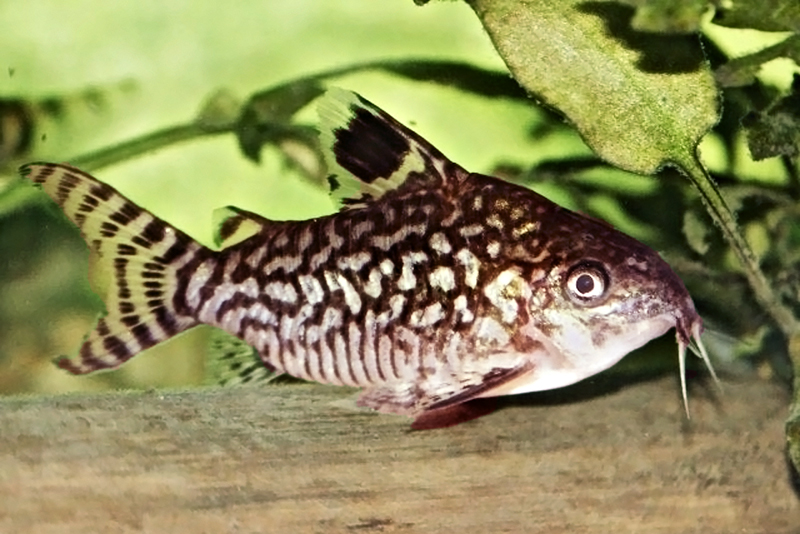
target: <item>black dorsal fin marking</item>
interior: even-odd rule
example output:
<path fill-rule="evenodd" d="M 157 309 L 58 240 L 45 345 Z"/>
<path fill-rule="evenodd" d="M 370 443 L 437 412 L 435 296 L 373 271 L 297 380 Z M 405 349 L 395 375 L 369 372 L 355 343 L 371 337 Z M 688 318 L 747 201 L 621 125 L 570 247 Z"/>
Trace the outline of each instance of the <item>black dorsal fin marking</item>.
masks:
<path fill-rule="evenodd" d="M 451 161 L 432 145 L 379 108 L 355 93 L 338 88 L 331 88 L 321 100 L 319 106 L 321 142 L 327 153 L 326 158 L 331 175 L 332 194 L 346 208 L 362 207 L 380 198 L 389 191 L 403 189 L 444 187 L 451 179 L 461 179 L 469 173 Z"/>
<path fill-rule="evenodd" d="M 76 359 L 60 358 L 57 365 L 74 374 L 82 374 L 117 367 L 140 352 L 197 324 L 197 320 L 176 310 L 172 297 L 177 285 L 178 269 L 197 255 L 211 253 L 185 234 L 128 200 L 113 188 L 70 166 L 46 163 L 35 163 L 20 167 L 20 174 L 40 186 L 45 192 L 56 201 L 70 220 L 78 226 L 87 243 L 99 254 L 102 264 L 111 272 L 109 292 L 105 299 L 107 314 L 99 319 L 93 331 L 86 337 Z"/>

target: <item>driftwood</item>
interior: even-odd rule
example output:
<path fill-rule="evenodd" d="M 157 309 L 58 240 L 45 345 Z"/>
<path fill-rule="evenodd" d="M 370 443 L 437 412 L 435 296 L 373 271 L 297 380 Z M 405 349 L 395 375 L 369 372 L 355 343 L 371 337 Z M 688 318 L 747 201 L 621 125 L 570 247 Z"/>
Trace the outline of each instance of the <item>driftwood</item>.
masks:
<path fill-rule="evenodd" d="M 621 387 L 582 385 L 556 392 L 512 398 L 493 415 L 455 427 L 434 431 L 410 432 L 407 419 L 356 410 L 346 389 L 309 385 L 49 397 L 0 399 L 0 533 L 55 532 L 275 533 L 466 532 L 673 533 L 800 532 L 800 502 L 793 490 L 785 458 L 783 430 L 788 395 L 777 386 L 762 382 L 726 383 L 724 394 L 713 396 L 710 388 L 693 387 L 691 422 L 684 418 L 674 377 Z"/>

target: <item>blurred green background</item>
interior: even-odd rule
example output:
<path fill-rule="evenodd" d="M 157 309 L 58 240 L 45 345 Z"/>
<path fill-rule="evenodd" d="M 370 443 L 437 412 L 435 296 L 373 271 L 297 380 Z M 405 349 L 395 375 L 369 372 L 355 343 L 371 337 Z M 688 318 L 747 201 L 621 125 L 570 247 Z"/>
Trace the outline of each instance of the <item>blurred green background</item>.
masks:
<path fill-rule="evenodd" d="M 0 393 L 57 392 L 124 387 L 168 387 L 202 383 L 209 330 L 202 327 L 137 357 L 117 371 L 85 377 L 72 377 L 50 364 L 53 356 L 73 353 L 103 307 L 87 283 L 87 251 L 76 231 L 44 196 L 18 184 L 16 165 L 31 160 L 63 161 L 194 118 L 212 95 L 223 93 L 235 105 L 261 90 L 310 74 L 368 61 L 395 59 L 448 59 L 499 71 L 506 70 L 472 11 L 462 2 L 434 2 L 421 8 L 409 0 L 302 0 L 216 4 L 188 1 L 117 3 L 86 0 L 68 2 L 41 1 L 0 3 L 0 59 L 0 100 L 27 102 L 36 120 L 31 148 L 22 156 L 5 160 L 0 177 Z M 694 199 L 684 180 L 673 172 L 657 177 L 635 177 L 612 169 L 590 166 L 569 182 L 527 177 L 523 171 L 543 161 L 592 157 L 582 141 L 558 117 L 520 100 L 485 97 L 372 70 L 336 78 L 329 83 L 355 90 L 418 131 L 452 159 L 476 172 L 505 174 L 524 181 L 555 201 L 602 217 L 667 254 L 687 249 L 681 230 L 683 207 Z M 325 189 L 298 173 L 273 146 L 263 149 L 259 166 L 244 157 L 233 134 L 191 140 L 144 154 L 94 173 L 135 201 L 204 243 L 212 244 L 212 211 L 231 204 L 276 219 L 304 219 L 335 211 Z M 711 135 L 702 148 L 711 170 L 726 172 L 734 159 L 738 175 L 780 184 L 787 178 L 775 160 L 754 164 L 741 147 L 734 153 Z M 777 85 L 789 86 L 792 72 L 779 65 L 762 73 Z M 648 221 L 643 216 L 658 198 L 681 203 L 657 211 L 675 211 Z M 313 103 L 299 113 L 296 120 L 311 126 L 317 122 Z M 0 140 L 8 142 L 13 124 L 5 121 Z M 731 350 L 732 342 L 722 335 L 719 350 Z M 744 46 L 739 34 L 728 41 Z M 758 337 L 757 323 L 746 333 Z M 665 348 L 674 359 L 674 343 Z"/>
<path fill-rule="evenodd" d="M 28 3 L 4 2 L 0 5 L 2 64 L 0 98 L 64 100 L 59 117 L 44 115 L 36 131 L 35 150 L 26 159 L 60 161 L 193 118 L 210 95 L 222 89 L 239 98 L 296 77 L 364 61 L 414 57 L 465 60 L 485 67 L 504 67 L 468 6 L 458 3 L 440 3 L 420 8 L 409 1 L 371 1 L 329 2 L 310 0 L 251 2 L 222 5 L 190 1 L 112 3 L 87 0 L 65 3 L 54 0 Z M 199 329 L 136 358 L 120 370 L 88 377 L 72 377 L 52 366 L 51 357 L 74 352 L 102 306 L 86 282 L 87 252 L 79 236 L 42 194 L 17 202 L 6 194 L 0 204 L 0 392 L 50 392 L 117 387 L 169 386 L 201 382 L 207 331 Z M 279 219 L 301 219 L 335 211 L 324 189 L 309 184 L 284 164 L 274 149 L 264 149 L 260 166 L 244 159 L 233 135 L 190 141 L 97 171 L 98 176 L 134 200 L 207 244 L 211 243 L 213 209 L 231 204 Z M 337 80 L 337 85 L 355 89 L 414 124 L 453 157 L 474 168 L 486 168 L 498 154 L 491 150 L 474 151 L 471 147 L 494 144 L 511 155 L 524 147 L 523 133 L 535 111 L 503 102 L 487 107 L 477 98 L 429 85 L 407 82 L 384 74 L 368 73 Z M 0 176 L 0 191 L 9 189 L 15 179 L 16 160 Z M 317 121 L 313 104 L 302 115 L 311 125 Z M 81 95 L 88 89 L 95 90 L 85 100 Z"/>

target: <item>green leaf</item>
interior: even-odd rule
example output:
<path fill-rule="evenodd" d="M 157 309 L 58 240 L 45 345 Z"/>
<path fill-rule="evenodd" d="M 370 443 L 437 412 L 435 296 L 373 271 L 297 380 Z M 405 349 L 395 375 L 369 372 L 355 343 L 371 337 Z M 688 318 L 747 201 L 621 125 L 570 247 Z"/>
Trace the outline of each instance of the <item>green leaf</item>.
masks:
<path fill-rule="evenodd" d="M 718 10 L 713 22 L 719 25 L 734 28 L 749 28 L 764 31 L 800 31 L 800 3 L 796 0 L 734 0 Z"/>
<path fill-rule="evenodd" d="M 683 232 L 690 247 L 696 252 L 701 255 L 706 255 L 710 246 L 708 240 L 711 229 L 705 220 L 698 215 L 695 211 L 688 210 L 684 213 L 683 226 Z"/>
<path fill-rule="evenodd" d="M 791 59 L 796 63 L 800 63 L 800 35 L 794 34 L 776 44 L 753 53 L 732 59 L 715 70 L 715 78 L 722 87 L 741 87 L 753 83 L 762 65 L 774 59 L 783 57 Z"/>
<path fill-rule="evenodd" d="M 629 28 L 634 9 L 618 4 L 577 0 L 545 0 L 521 2 L 514 0 L 470 0 L 471 4 L 515 78 L 527 89 L 566 115 L 574 124 L 590 147 L 604 159 L 621 168 L 643 174 L 651 174 L 668 162 L 681 161 L 693 156 L 695 148 L 701 137 L 716 123 L 718 116 L 717 94 L 713 79 L 696 38 L 683 36 L 663 36 L 638 32 Z"/>
<path fill-rule="evenodd" d="M 460 62 L 441 60 L 403 60 L 377 62 L 368 67 L 388 72 L 416 81 L 436 83 L 440 85 L 454 87 L 464 91 L 489 98 L 506 98 L 520 100 L 528 100 L 527 95 L 514 80 L 504 72 L 485 69 L 472 65 Z"/>
<path fill-rule="evenodd" d="M 621 3 L 627 4 L 636 8 L 636 12 L 631 22 L 632 28 L 639 31 L 670 33 L 693 33 L 699 31 L 703 14 L 710 8 L 710 2 L 706 0 L 617 0 Z"/>
<path fill-rule="evenodd" d="M 752 112 L 743 119 L 743 124 L 747 130 L 748 143 L 752 157 L 757 161 L 767 158 L 782 155 L 794 158 L 800 154 L 800 76 L 795 75 L 791 94 L 779 100 L 768 109 L 762 112 Z"/>
<path fill-rule="evenodd" d="M 249 98 L 242 110 L 236 129 L 240 147 L 244 155 L 255 162 L 259 162 L 262 147 L 266 144 L 276 143 L 283 139 L 290 139 L 294 137 L 313 145 L 315 136 L 312 132 L 308 139 L 289 124 L 294 114 L 320 95 L 324 93 L 325 87 L 318 79 L 312 78 L 278 86 L 255 94 Z"/>

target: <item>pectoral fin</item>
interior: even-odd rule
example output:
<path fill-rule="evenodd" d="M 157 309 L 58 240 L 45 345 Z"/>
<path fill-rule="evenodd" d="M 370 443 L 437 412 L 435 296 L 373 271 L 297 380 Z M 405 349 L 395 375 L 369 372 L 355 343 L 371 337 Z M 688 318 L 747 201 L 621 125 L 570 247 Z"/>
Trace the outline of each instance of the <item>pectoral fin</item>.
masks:
<path fill-rule="evenodd" d="M 497 368 L 482 376 L 480 381 L 468 384 L 462 384 L 463 387 L 449 396 L 441 399 L 425 407 L 425 411 L 439 410 L 469 401 L 473 399 L 484 397 L 491 397 L 504 394 L 502 393 L 492 394 L 495 390 L 500 389 L 507 384 L 516 381 L 533 370 L 533 365 L 527 361 L 517 367 L 509 368 Z"/>
<path fill-rule="evenodd" d="M 472 407 L 460 406 L 469 401 L 483 397 L 492 397 L 494 391 L 503 389 L 505 385 L 516 381 L 533 371 L 533 364 L 526 360 L 517 366 L 506 368 L 494 368 L 484 373 L 476 373 L 447 382 L 429 379 L 420 384 L 406 385 L 408 384 L 387 385 L 366 389 L 358 400 L 358 405 L 369 407 L 381 412 L 413 416 L 417 418 L 412 426 L 416 429 L 449 426 L 484 415 L 493 410 L 483 407 L 476 410 Z M 457 405 L 460 409 L 454 410 Z"/>

